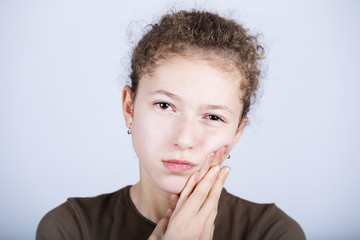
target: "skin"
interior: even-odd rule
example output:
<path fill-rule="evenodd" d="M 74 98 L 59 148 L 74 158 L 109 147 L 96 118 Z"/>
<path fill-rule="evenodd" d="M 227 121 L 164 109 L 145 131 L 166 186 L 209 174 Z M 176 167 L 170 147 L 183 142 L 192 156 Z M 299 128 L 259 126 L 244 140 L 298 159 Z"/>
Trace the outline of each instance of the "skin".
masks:
<path fill-rule="evenodd" d="M 226 156 L 238 141 L 246 124 L 246 118 L 243 118 L 243 124 L 238 125 L 243 106 L 239 97 L 238 82 L 241 77 L 240 71 L 224 71 L 213 62 L 199 58 L 187 58 L 180 56 L 176 56 L 158 63 L 150 75 L 144 75 L 140 80 L 135 100 L 133 99 L 130 87 L 126 86 L 123 91 L 123 111 L 127 127 L 132 130 L 132 140 L 135 151 L 139 159 L 140 175 L 140 181 L 130 188 L 130 195 L 135 205 L 142 215 L 158 224 L 150 239 L 211 239 L 213 233 L 218 201 L 222 187 L 229 172 L 229 167 L 219 168 Z M 193 168 L 185 172 L 179 173 L 173 173 L 164 166 L 163 161 L 174 160 L 186 160 L 193 164 Z"/>

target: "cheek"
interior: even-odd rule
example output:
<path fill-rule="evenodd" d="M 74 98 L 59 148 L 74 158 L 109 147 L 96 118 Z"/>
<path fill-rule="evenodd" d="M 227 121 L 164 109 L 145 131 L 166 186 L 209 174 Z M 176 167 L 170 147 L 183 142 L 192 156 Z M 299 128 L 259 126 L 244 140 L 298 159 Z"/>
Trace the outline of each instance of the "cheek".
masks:
<path fill-rule="evenodd" d="M 234 138 L 234 133 L 232 130 L 226 129 L 220 129 L 222 130 L 217 130 L 207 131 L 204 135 L 204 151 L 205 149 L 207 155 L 220 149 L 221 147 L 226 146 L 227 148 L 227 152 L 229 152 L 233 146 Z"/>
<path fill-rule="evenodd" d="M 132 128 L 132 140 L 135 151 L 137 154 L 139 159 L 142 160 L 157 154 L 160 150 L 164 148 L 163 143 L 168 139 L 169 127 L 167 122 L 160 118 L 155 114 L 147 109 L 138 108 L 134 113 L 134 116 Z"/>

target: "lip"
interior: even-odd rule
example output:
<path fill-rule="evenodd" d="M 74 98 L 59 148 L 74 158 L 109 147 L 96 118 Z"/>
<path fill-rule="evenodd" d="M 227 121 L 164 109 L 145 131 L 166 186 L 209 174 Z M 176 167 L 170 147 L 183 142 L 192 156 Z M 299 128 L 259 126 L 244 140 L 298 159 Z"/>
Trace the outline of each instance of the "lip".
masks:
<path fill-rule="evenodd" d="M 167 161 L 163 161 L 163 165 L 171 172 L 176 173 L 182 173 L 187 171 L 190 170 L 196 166 L 196 165 L 190 162 L 181 160 L 165 160 Z"/>

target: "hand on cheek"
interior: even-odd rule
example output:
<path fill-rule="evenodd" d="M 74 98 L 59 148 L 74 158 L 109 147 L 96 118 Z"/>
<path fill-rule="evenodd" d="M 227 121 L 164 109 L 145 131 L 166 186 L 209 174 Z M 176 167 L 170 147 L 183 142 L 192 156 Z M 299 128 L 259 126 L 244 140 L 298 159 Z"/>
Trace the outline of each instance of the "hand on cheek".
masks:
<path fill-rule="evenodd" d="M 228 147 L 224 146 L 222 147 L 216 151 L 208 155 L 208 156 L 204 164 L 199 171 L 195 172 L 194 174 L 190 176 L 187 182 L 187 183 L 182 191 L 186 190 L 186 186 L 187 188 L 188 184 L 192 177 L 196 175 L 197 180 L 196 182 L 196 186 L 201 181 L 210 168 L 218 165 L 221 166 L 221 165 L 225 160 L 227 155 L 226 154 L 227 148 Z M 170 196 L 170 200 L 172 207 L 173 211 L 177 205 L 180 195 L 182 192 L 179 194 L 171 194 Z M 179 206 L 181 203 L 178 204 Z"/>
<path fill-rule="evenodd" d="M 209 155 L 205 163 L 199 171 L 191 175 L 180 195 L 173 194 L 170 198 L 173 207 L 168 210 L 165 218 L 160 221 L 149 239 L 211 239 L 214 231 L 214 223 L 217 213 L 218 202 L 220 197 L 223 185 L 231 168 L 227 167 L 220 168 L 220 166 L 226 157 L 226 147 L 222 147 L 214 153 Z"/>
<path fill-rule="evenodd" d="M 208 155 L 208 156 L 204 164 L 199 171 L 199 175 L 198 182 L 200 182 L 204 176 L 212 166 L 216 166 L 217 165 L 221 166 L 221 165 L 224 161 L 226 158 L 226 152 L 227 148 L 228 147 L 224 146 L 222 147 L 216 151 Z"/>

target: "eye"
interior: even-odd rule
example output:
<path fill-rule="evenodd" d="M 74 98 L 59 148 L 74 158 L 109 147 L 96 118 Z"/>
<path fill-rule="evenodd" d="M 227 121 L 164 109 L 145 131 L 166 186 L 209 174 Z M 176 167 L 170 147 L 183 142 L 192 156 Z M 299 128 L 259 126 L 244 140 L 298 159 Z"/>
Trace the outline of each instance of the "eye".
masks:
<path fill-rule="evenodd" d="M 224 120 L 220 117 L 216 115 L 208 115 L 205 117 L 212 121 L 220 121 L 224 122 Z"/>
<path fill-rule="evenodd" d="M 154 104 L 157 105 L 160 109 L 165 110 L 171 110 L 172 108 L 172 107 L 169 103 L 163 102 L 158 102 Z"/>

